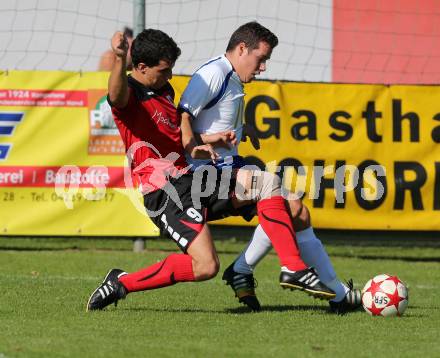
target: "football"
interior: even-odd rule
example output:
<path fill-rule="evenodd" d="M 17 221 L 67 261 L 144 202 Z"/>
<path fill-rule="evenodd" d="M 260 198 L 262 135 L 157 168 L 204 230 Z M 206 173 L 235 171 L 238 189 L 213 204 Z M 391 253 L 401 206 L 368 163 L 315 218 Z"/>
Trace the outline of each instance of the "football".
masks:
<path fill-rule="evenodd" d="M 402 316 L 408 305 L 408 293 L 407 288 L 403 282 L 398 277 L 385 274 L 381 274 L 376 276 L 368 281 L 362 291 L 362 303 L 366 312 L 373 316 L 382 316 L 386 317 L 395 316 Z"/>

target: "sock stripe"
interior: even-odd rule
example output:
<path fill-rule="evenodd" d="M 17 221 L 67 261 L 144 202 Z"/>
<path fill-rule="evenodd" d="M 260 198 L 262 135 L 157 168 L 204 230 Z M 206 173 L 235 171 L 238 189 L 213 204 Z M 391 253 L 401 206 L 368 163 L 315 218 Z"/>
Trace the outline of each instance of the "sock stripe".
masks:
<path fill-rule="evenodd" d="M 285 223 L 269 217 L 263 212 L 261 212 L 261 215 L 268 221 L 276 223 L 281 225 L 287 228 L 293 237 L 295 237 L 295 234 L 289 226 Z M 296 243 L 295 244 L 296 246 Z"/>
<path fill-rule="evenodd" d="M 159 273 L 161 271 L 167 260 L 167 257 L 162 263 L 160 267 L 154 272 L 147 276 L 136 281 L 139 281 L 137 282 L 145 281 L 153 277 Z"/>

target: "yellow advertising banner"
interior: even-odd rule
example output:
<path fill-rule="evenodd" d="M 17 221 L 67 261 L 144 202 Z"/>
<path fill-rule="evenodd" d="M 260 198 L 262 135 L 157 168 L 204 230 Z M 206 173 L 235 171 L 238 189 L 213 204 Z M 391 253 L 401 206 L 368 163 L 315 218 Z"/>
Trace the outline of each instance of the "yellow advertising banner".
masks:
<path fill-rule="evenodd" d="M 281 175 L 285 187 L 297 193 L 311 211 L 314 226 L 320 228 L 386 230 L 438 230 L 440 223 L 440 111 L 437 104 L 440 88 L 436 86 L 394 86 L 290 83 L 259 81 L 246 85 L 245 121 L 256 127 L 262 147 L 257 151 L 248 143 L 241 143 L 240 153 L 251 163 Z M 5 235 L 62 235 L 153 236 L 158 234 L 156 227 L 145 217 L 140 196 L 134 189 L 126 189 L 124 178 L 124 149 L 106 102 L 106 90 L 108 74 L 22 71 L 0 72 L 0 231 Z M 178 99 L 188 81 L 188 77 L 175 76 L 172 81 Z M 230 218 L 219 222 L 225 224 L 247 224 L 239 218 Z"/>
<path fill-rule="evenodd" d="M 440 86 L 392 86 L 336 84 L 275 83 L 261 81 L 252 83 L 246 86 L 245 120 L 257 128 L 262 148 L 256 152 L 249 143 L 242 144 L 240 153 L 250 161 L 282 175 L 285 187 L 297 192 L 311 212 L 314 227 L 322 228 L 384 230 L 440 230 L 440 121 Z"/>
<path fill-rule="evenodd" d="M 0 232 L 5 235 L 146 236 L 156 236 L 160 233 L 149 218 L 145 216 L 140 195 L 133 189 L 126 189 L 124 183 L 124 148 L 106 102 L 107 73 L 82 73 L 11 71 L 0 75 Z"/>

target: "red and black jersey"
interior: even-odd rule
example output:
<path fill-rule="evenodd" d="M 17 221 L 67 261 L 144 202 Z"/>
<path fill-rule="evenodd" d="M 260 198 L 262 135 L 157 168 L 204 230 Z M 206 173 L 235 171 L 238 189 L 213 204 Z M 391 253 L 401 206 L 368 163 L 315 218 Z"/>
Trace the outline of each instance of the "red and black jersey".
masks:
<path fill-rule="evenodd" d="M 128 79 L 129 93 L 129 100 L 127 106 L 122 109 L 114 107 L 111 103 L 113 116 L 125 146 L 126 151 L 132 161 L 132 174 L 139 179 L 143 192 L 149 192 L 162 187 L 170 176 L 174 176 L 188 165 L 185 159 L 181 136 L 181 117 L 174 104 L 174 90 L 169 83 L 159 90 L 154 90 L 145 86 L 129 75 Z"/>

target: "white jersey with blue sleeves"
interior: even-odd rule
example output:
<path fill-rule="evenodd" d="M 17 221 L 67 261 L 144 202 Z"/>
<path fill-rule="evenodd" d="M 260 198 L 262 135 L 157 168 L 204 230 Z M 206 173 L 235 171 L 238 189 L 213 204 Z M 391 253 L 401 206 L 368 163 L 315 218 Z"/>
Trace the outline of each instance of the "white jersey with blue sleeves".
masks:
<path fill-rule="evenodd" d="M 179 107 L 182 110 L 189 113 L 193 119 L 192 127 L 194 132 L 200 134 L 211 134 L 229 130 L 235 130 L 238 142 L 241 140 L 243 123 L 244 99 L 243 85 L 228 59 L 223 55 L 210 60 L 200 67 L 193 75 L 180 100 Z M 216 150 L 222 158 L 238 155 L 237 146 L 230 149 L 224 148 L 216 148 Z M 209 162 L 208 160 L 194 160 L 187 156 L 188 161 L 196 166 L 196 167 Z"/>

